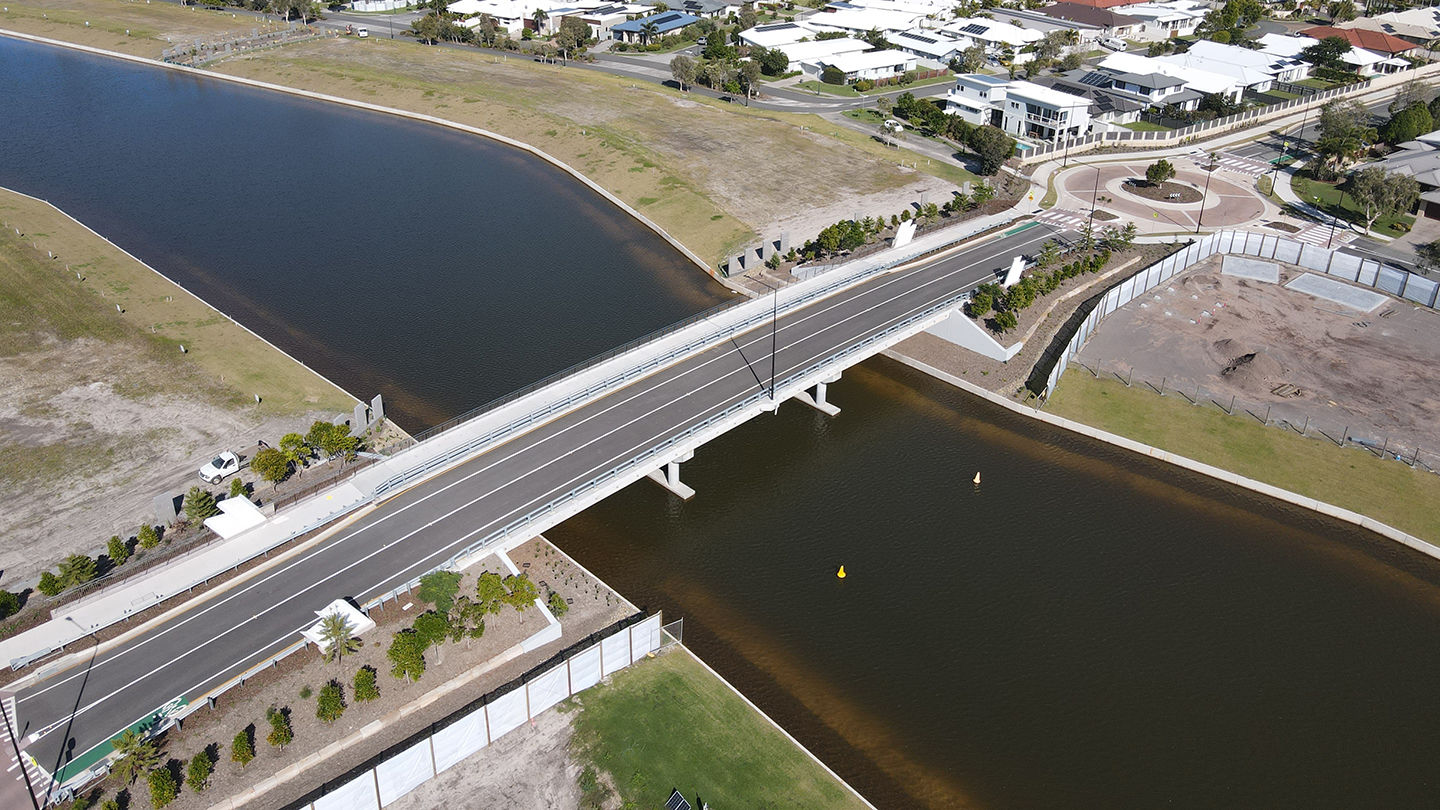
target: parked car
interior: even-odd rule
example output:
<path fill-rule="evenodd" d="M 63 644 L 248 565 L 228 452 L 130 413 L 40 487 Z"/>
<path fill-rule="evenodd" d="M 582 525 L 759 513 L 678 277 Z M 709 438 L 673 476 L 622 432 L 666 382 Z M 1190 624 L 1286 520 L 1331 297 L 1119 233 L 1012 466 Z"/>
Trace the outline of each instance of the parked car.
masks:
<path fill-rule="evenodd" d="M 368 28 L 364 27 L 360 27 L 356 29 L 356 36 L 359 38 L 368 38 Z"/>
<path fill-rule="evenodd" d="M 209 484 L 218 484 L 225 478 L 239 471 L 240 467 L 240 459 L 235 453 L 228 451 L 223 451 L 199 469 L 199 478 Z"/>
<path fill-rule="evenodd" d="M 1125 51 L 1129 45 L 1122 39 L 1111 37 L 1105 37 L 1098 40 L 1100 45 L 1105 48 L 1116 51 Z"/>

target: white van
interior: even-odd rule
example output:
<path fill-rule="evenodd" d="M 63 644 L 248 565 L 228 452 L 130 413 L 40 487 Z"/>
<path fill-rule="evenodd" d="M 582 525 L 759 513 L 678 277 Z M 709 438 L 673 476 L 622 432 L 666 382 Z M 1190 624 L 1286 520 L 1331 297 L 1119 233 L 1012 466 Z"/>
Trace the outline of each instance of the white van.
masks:
<path fill-rule="evenodd" d="M 1099 40 L 1099 44 L 1103 47 L 1117 52 L 1126 50 L 1128 46 L 1126 42 L 1122 39 L 1111 37 L 1104 37 Z"/>

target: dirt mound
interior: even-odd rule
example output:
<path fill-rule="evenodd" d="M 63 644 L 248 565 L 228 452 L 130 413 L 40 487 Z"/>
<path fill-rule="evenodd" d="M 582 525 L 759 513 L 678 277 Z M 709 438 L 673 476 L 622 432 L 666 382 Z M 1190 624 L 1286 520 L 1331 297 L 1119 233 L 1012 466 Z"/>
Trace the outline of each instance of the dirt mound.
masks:
<path fill-rule="evenodd" d="M 1284 374 L 1285 370 L 1281 364 L 1263 351 L 1253 351 L 1238 354 L 1219 372 L 1222 378 L 1244 388 L 1257 391 L 1269 390 L 1270 386 Z M 1229 343 L 1228 339 L 1220 343 Z"/>

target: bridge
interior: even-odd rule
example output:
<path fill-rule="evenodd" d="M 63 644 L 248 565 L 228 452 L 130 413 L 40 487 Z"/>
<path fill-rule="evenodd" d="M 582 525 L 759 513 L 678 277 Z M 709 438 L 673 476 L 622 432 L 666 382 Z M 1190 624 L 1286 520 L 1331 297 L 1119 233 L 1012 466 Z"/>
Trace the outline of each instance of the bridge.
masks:
<path fill-rule="evenodd" d="M 1058 230 L 1032 223 L 977 244 L 902 265 L 839 270 L 700 317 L 527 390 L 430 437 L 355 476 L 350 484 L 373 496 L 377 506 L 299 554 L 227 591 L 197 602 L 182 614 L 35 683 L 26 684 L 4 702 L 40 801 L 63 782 L 82 782 L 103 765 L 111 737 L 138 724 L 160 728 L 234 684 L 248 672 L 290 651 L 319 609 L 342 596 L 368 606 L 406 589 L 424 573 L 520 544 L 633 482 L 649 477 L 683 498 L 695 494 L 681 481 L 681 467 L 704 443 L 792 398 L 834 416 L 825 388 L 850 367 L 952 316 L 973 287 L 996 278 L 1016 254 L 1031 254 Z"/>

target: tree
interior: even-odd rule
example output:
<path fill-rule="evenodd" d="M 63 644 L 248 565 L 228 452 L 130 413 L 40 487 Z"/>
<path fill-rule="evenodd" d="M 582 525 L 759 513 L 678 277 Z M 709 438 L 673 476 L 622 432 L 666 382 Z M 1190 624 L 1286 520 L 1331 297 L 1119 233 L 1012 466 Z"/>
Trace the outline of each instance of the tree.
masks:
<path fill-rule="evenodd" d="M 1036 258 L 1036 263 L 1039 268 L 1044 269 L 1054 264 L 1058 260 L 1060 253 L 1059 246 L 1054 240 L 1048 240 L 1043 243 L 1039 252 Z"/>
<path fill-rule="evenodd" d="M 653 38 L 658 32 L 658 26 L 653 19 L 647 19 L 640 27 L 640 33 L 642 41 L 642 45 L 648 46 Z"/>
<path fill-rule="evenodd" d="M 320 627 L 321 640 L 326 649 L 324 655 L 326 661 L 340 662 L 344 656 L 358 651 L 363 643 L 354 636 L 354 626 L 344 614 L 337 611 L 322 617 Z"/>
<path fill-rule="evenodd" d="M 986 59 L 985 47 L 977 44 L 969 48 L 962 52 L 959 58 L 961 62 L 962 72 L 967 73 L 973 73 L 977 72 L 984 66 Z"/>
<path fill-rule="evenodd" d="M 160 763 L 160 756 L 154 743 L 142 736 L 132 729 L 128 729 L 111 740 L 111 747 L 117 756 L 111 767 L 111 773 L 118 777 L 123 784 L 131 784 L 142 774 L 152 770 Z"/>
<path fill-rule="evenodd" d="M 747 103 L 750 98 L 759 95 L 758 89 L 760 82 L 761 68 L 759 64 L 750 60 L 739 63 L 738 74 L 740 83 L 745 92 Z"/>
<path fill-rule="evenodd" d="M 1318 121 L 1319 133 L 1315 149 L 1323 157 L 1318 174 L 1321 178 L 1330 177 L 1342 170 L 1363 153 L 1377 136 L 1376 130 L 1369 125 L 1369 111 L 1357 101 L 1336 99 L 1322 106 Z"/>
<path fill-rule="evenodd" d="M 751 58 L 760 64 L 762 72 L 769 76 L 776 77 L 784 75 L 789 69 L 790 60 L 788 56 L 783 50 L 777 49 L 755 48 L 751 50 Z"/>
<path fill-rule="evenodd" d="M 332 723 L 341 717 L 346 708 L 342 686 L 334 679 L 322 686 L 317 698 L 316 717 L 326 724 Z"/>
<path fill-rule="evenodd" d="M 305 438 L 310 446 L 318 449 L 332 459 L 338 456 L 350 457 L 358 446 L 358 438 L 350 436 L 348 427 L 320 420 L 313 423 Z"/>
<path fill-rule="evenodd" d="M 238 476 L 231 479 L 228 498 L 238 498 L 246 496 L 247 492 L 247 488 L 243 480 Z"/>
<path fill-rule="evenodd" d="M 251 462 L 251 467 L 263 480 L 272 483 L 272 488 L 289 476 L 291 462 L 285 453 L 277 449 L 267 447 L 258 451 Z"/>
<path fill-rule="evenodd" d="M 670 60 L 670 69 L 673 76 L 683 93 L 691 85 L 695 83 L 697 76 L 697 67 L 695 61 L 687 55 L 679 54 Z"/>
<path fill-rule="evenodd" d="M 452 628 L 448 615 L 431 611 L 427 611 L 416 618 L 413 627 L 415 633 L 424 648 L 441 645 L 451 636 Z"/>
<path fill-rule="evenodd" d="M 582 51 L 590 40 L 590 27 L 577 16 L 564 17 L 554 38 L 555 42 L 568 59 L 571 51 Z"/>
<path fill-rule="evenodd" d="M 1173 165 L 1164 159 L 1160 159 L 1148 167 L 1146 171 L 1146 178 L 1148 183 L 1153 186 L 1157 186 L 1176 176 L 1176 171 Z"/>
<path fill-rule="evenodd" d="M 188 520 L 193 523 L 202 523 L 204 519 L 214 516 L 220 511 L 216 505 L 214 497 L 209 491 L 198 486 L 194 486 L 189 490 L 184 499 L 183 507 Z"/>
<path fill-rule="evenodd" d="M 231 743 L 231 760 L 240 764 L 242 769 L 255 758 L 251 727 L 243 730 L 236 734 Z"/>
<path fill-rule="evenodd" d="M 486 571 L 477 576 L 476 591 L 479 603 L 486 613 L 495 614 L 499 613 L 508 595 L 503 580 L 497 573 Z"/>
<path fill-rule="evenodd" d="M 147 777 L 151 803 L 156 808 L 162 808 L 174 801 L 178 794 L 178 786 L 174 776 L 168 767 L 159 767 L 148 772 Z"/>
<path fill-rule="evenodd" d="M 509 593 L 506 601 L 517 611 L 523 611 L 534 604 L 539 597 L 538 589 L 526 574 L 506 576 L 504 583 Z"/>
<path fill-rule="evenodd" d="M 107 547 L 106 554 L 112 565 L 117 566 L 123 565 L 128 559 L 131 553 L 128 544 L 117 535 L 113 535 L 107 543 Z"/>
<path fill-rule="evenodd" d="M 304 437 L 297 433 L 292 432 L 283 435 L 279 441 L 279 450 L 294 467 L 298 471 L 302 469 L 310 455 L 311 450 Z"/>
<path fill-rule="evenodd" d="M 845 74 L 837 68 L 831 65 L 826 65 L 822 71 L 820 79 L 823 83 L 833 85 L 845 85 Z"/>
<path fill-rule="evenodd" d="M 995 313 L 993 320 L 996 326 L 1001 333 L 1008 332 L 1016 328 L 1018 324 L 1018 318 L 1014 311 L 1008 310 L 1000 310 Z"/>
<path fill-rule="evenodd" d="M 62 592 L 66 587 L 63 581 L 50 571 L 45 571 L 41 575 L 36 589 L 46 596 L 52 597 L 57 595 Z"/>
<path fill-rule="evenodd" d="M 1055 29 L 1045 33 L 1039 41 L 1034 44 L 1035 59 L 1049 62 L 1060 56 L 1064 48 L 1070 41 L 1070 34 L 1075 32 L 1069 29 Z"/>
<path fill-rule="evenodd" d="M 1397 173 L 1387 173 L 1381 166 L 1369 166 L 1355 172 L 1348 181 L 1348 191 L 1364 209 L 1366 221 L 1366 231 L 1368 236 L 1375 220 L 1382 216 L 1395 215 L 1408 210 L 1415 204 L 1419 195 L 1419 186 L 1414 178 Z"/>
<path fill-rule="evenodd" d="M 1314 65 L 1318 68 L 1324 68 L 1334 70 L 1345 70 L 1345 64 L 1341 58 L 1350 51 L 1352 46 L 1346 38 L 1338 35 L 1324 38 L 1315 44 L 1304 49 L 1299 53 L 1299 58 Z"/>
<path fill-rule="evenodd" d="M 500 29 L 493 17 L 488 14 L 481 14 L 479 26 L 475 29 L 476 35 L 481 43 L 487 46 L 494 46 L 500 38 Z"/>
<path fill-rule="evenodd" d="M 292 728 L 287 711 L 272 708 L 267 711 L 266 718 L 272 728 L 267 736 L 267 743 L 283 751 L 285 746 L 293 742 L 294 737 Z"/>
<path fill-rule="evenodd" d="M 413 629 L 407 628 L 396 633 L 387 652 L 387 657 L 392 663 L 391 675 L 396 678 L 409 678 L 412 682 L 418 681 L 425 671 L 426 666 L 424 658 L 425 645 Z"/>
<path fill-rule="evenodd" d="M 457 599 L 449 614 L 452 640 L 469 640 L 482 638 L 485 630 L 484 618 L 487 613 L 486 606 L 473 602 L 467 597 L 462 596 Z"/>
<path fill-rule="evenodd" d="M 552 615 L 557 619 L 562 617 L 569 611 L 569 605 L 564 598 L 555 592 L 551 592 L 547 601 L 547 605 Z"/>
<path fill-rule="evenodd" d="M 89 556 L 78 555 L 72 555 L 61 561 L 59 568 L 59 577 L 66 587 L 73 587 L 89 581 L 96 576 L 96 561 Z"/>
<path fill-rule="evenodd" d="M 1392 114 L 1417 104 L 1426 105 L 1431 92 L 1430 86 L 1422 80 L 1417 79 L 1406 82 L 1401 86 L 1396 95 L 1386 109 Z"/>
<path fill-rule="evenodd" d="M 544 24 L 548 18 L 548 14 L 542 9 L 538 8 L 530 15 L 530 21 L 533 23 L 536 33 L 543 33 Z"/>
<path fill-rule="evenodd" d="M 980 158 L 979 174 L 990 176 L 996 174 L 1001 166 L 1012 156 L 1015 148 L 1015 141 L 998 128 L 988 125 L 973 128 L 969 133 L 966 143 Z"/>
<path fill-rule="evenodd" d="M 1381 127 L 1378 134 L 1381 140 L 1392 145 L 1396 145 L 1413 140 L 1420 135 L 1432 131 L 1435 127 L 1431 114 L 1423 102 L 1416 102 L 1395 112 L 1387 123 Z"/>
<path fill-rule="evenodd" d="M 14 615 L 22 608 L 18 594 L 6 590 L 0 590 L 0 621 Z"/>
<path fill-rule="evenodd" d="M 358 702 L 367 702 L 380 697 L 377 682 L 377 674 L 375 669 L 367 665 L 360 668 L 356 671 L 353 682 L 353 691 L 354 699 Z"/>
<path fill-rule="evenodd" d="M 414 20 L 411 24 L 411 30 L 417 39 L 426 44 L 436 44 L 442 36 L 444 28 L 443 22 L 438 15 L 432 12 Z"/>
<path fill-rule="evenodd" d="M 1327 14 L 1330 18 L 1332 22 L 1347 22 L 1355 20 L 1357 16 L 1357 11 L 1354 3 L 1350 0 L 1337 0 L 1328 4 L 1327 9 Z"/>
<path fill-rule="evenodd" d="M 154 526 L 147 524 L 141 526 L 137 534 L 137 544 L 143 549 L 147 550 L 152 549 L 158 545 L 161 538 Z"/>
<path fill-rule="evenodd" d="M 190 760 L 187 767 L 186 784 L 196 793 L 203 792 L 208 786 L 210 778 L 213 772 L 214 763 L 207 752 L 202 750 Z"/>
<path fill-rule="evenodd" d="M 448 613 L 459 590 L 462 575 L 455 571 L 440 570 L 424 574 L 419 581 L 419 586 L 415 594 L 417 598 L 432 605 L 440 612 Z"/>
<path fill-rule="evenodd" d="M 1080 53 L 1072 51 L 1064 56 L 1059 62 L 1059 70 L 1066 72 L 1073 71 L 1079 69 L 1083 63 L 1083 59 Z"/>

